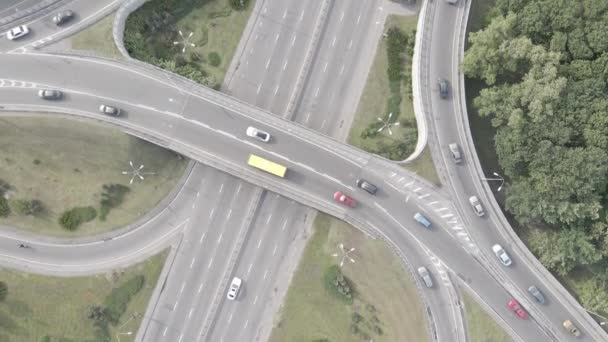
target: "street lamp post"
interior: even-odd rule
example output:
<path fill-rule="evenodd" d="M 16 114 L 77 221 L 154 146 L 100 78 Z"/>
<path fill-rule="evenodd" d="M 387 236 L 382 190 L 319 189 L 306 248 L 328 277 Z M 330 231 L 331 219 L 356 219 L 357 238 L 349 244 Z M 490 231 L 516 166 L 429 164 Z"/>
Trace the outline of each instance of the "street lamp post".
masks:
<path fill-rule="evenodd" d="M 481 180 L 486 181 L 501 181 L 501 183 L 497 190 L 499 192 L 500 192 L 504 184 L 504 178 L 496 172 L 492 172 L 494 173 L 492 174 L 498 178 L 481 178 Z"/>

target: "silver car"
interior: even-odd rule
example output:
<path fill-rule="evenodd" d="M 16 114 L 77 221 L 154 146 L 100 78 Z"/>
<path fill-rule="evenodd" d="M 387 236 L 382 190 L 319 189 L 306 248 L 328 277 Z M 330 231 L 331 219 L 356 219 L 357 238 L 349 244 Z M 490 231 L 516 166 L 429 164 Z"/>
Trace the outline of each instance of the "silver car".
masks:
<path fill-rule="evenodd" d="M 58 90 L 48 89 L 40 89 L 38 92 L 38 96 L 42 99 L 49 100 L 53 100 L 60 99 L 62 96 L 62 92 Z"/>
<path fill-rule="evenodd" d="M 480 216 L 484 216 L 485 213 L 483 207 L 480 203 L 478 198 L 476 196 L 472 196 L 469 198 L 469 202 L 470 204 L 473 208 L 477 216 L 482 217 Z"/>
<path fill-rule="evenodd" d="M 246 135 L 260 141 L 265 142 L 269 142 L 271 138 L 270 134 L 266 132 L 250 126 L 246 130 Z"/>
<path fill-rule="evenodd" d="M 492 250 L 500 261 L 504 266 L 509 266 L 513 263 L 509 256 L 503 248 L 498 244 L 496 244 L 492 246 Z"/>
<path fill-rule="evenodd" d="M 461 154 L 459 148 L 459 146 L 455 143 L 450 143 L 448 146 L 453 159 L 456 164 L 458 164 L 462 161 Z"/>
<path fill-rule="evenodd" d="M 227 294 L 227 298 L 230 300 L 235 300 L 237 297 L 243 280 L 237 277 L 234 277 L 231 283 Z"/>
<path fill-rule="evenodd" d="M 120 116 L 121 112 L 120 109 L 117 108 L 112 106 L 106 105 L 102 105 L 99 107 L 99 111 L 104 114 L 117 117 Z"/>
<path fill-rule="evenodd" d="M 426 287 L 430 288 L 433 287 L 433 282 L 429 272 L 426 267 L 422 266 L 418 268 L 418 273 L 422 279 Z"/>

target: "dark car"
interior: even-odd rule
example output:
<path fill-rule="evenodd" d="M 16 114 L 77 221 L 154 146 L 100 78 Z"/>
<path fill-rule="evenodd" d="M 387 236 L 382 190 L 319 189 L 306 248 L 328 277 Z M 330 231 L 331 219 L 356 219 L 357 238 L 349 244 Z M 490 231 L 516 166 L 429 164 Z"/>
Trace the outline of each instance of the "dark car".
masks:
<path fill-rule="evenodd" d="M 117 117 L 118 115 L 119 117 L 121 113 L 119 109 L 115 107 L 107 105 L 102 105 L 99 107 L 99 111 L 104 114 Z"/>
<path fill-rule="evenodd" d="M 438 82 L 439 87 L 439 91 L 440 97 L 444 99 L 448 97 L 448 89 L 449 85 L 447 80 L 443 79 L 439 79 Z"/>
<path fill-rule="evenodd" d="M 377 191 L 377 187 L 374 185 L 365 180 L 361 179 L 357 179 L 356 182 L 357 187 L 358 187 L 364 190 L 370 194 L 374 195 Z"/>
<path fill-rule="evenodd" d="M 545 299 L 544 296 L 536 286 L 530 286 L 528 289 L 528 291 L 534 298 L 538 303 L 543 304 L 545 303 Z"/>
<path fill-rule="evenodd" d="M 38 91 L 38 96 L 42 99 L 49 100 L 53 100 L 60 99 L 62 96 L 62 92 L 58 90 L 46 89 L 42 89 Z"/>
<path fill-rule="evenodd" d="M 66 10 L 56 14 L 52 19 L 55 24 L 57 25 L 61 25 L 70 20 L 74 16 L 74 12 L 70 10 Z"/>

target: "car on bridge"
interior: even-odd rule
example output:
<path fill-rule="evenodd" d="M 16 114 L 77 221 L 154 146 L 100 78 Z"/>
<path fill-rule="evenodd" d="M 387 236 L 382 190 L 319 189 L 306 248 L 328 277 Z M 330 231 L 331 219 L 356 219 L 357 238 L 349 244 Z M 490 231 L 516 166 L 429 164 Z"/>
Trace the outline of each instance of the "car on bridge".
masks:
<path fill-rule="evenodd" d="M 58 90 L 48 89 L 41 89 L 38 91 L 38 95 L 41 99 L 50 100 L 56 100 L 61 98 L 62 96 L 62 92 Z"/>
<path fill-rule="evenodd" d="M 352 208 L 356 207 L 357 203 L 355 200 L 350 197 L 345 195 L 344 193 L 340 191 L 336 191 L 333 196 L 334 200 Z"/>
<path fill-rule="evenodd" d="M 473 196 L 469 197 L 469 202 L 471 206 L 472 206 L 477 216 L 482 217 L 480 216 L 484 216 L 485 213 L 483 207 L 480 203 L 478 198 L 476 196 Z"/>
<path fill-rule="evenodd" d="M 492 246 L 492 250 L 500 261 L 504 266 L 509 266 L 513 263 L 509 256 L 506 252 L 502 247 L 501 245 L 497 244 L 496 244 Z"/>
<path fill-rule="evenodd" d="M 358 187 L 364 190 L 370 194 L 373 195 L 375 195 L 377 191 L 377 187 L 374 185 L 363 179 L 357 179 L 356 182 L 357 187 Z"/>
<path fill-rule="evenodd" d="M 521 319 L 525 319 L 529 318 L 527 313 L 515 299 L 511 298 L 507 303 L 510 310 L 511 311 L 517 314 L 517 316 Z"/>
<path fill-rule="evenodd" d="M 265 142 L 269 142 L 271 138 L 270 134 L 266 132 L 250 126 L 246 130 L 246 135 L 260 141 Z"/>
<path fill-rule="evenodd" d="M 416 212 L 418 213 L 415 213 L 414 218 L 415 220 L 426 228 L 430 228 L 431 224 L 431 223 L 425 216 L 420 213 Z"/>
<path fill-rule="evenodd" d="M 569 320 L 565 320 L 563 323 L 563 327 L 572 335 L 576 337 L 579 337 L 581 334 L 577 327 Z"/>
<path fill-rule="evenodd" d="M 448 96 L 448 91 L 449 93 L 448 87 L 449 89 L 449 84 L 447 80 L 443 79 L 439 79 L 438 82 L 439 90 L 439 94 L 442 99 L 446 99 Z"/>
<path fill-rule="evenodd" d="M 422 266 L 417 269 L 418 273 L 422 279 L 426 287 L 429 288 L 433 287 L 433 282 L 429 272 L 427 268 L 423 266 Z"/>
<path fill-rule="evenodd" d="M 9 30 L 6 34 L 7 39 L 11 40 L 15 40 L 20 38 L 29 34 L 29 30 L 28 26 L 24 25 L 20 25 Z"/>
<path fill-rule="evenodd" d="M 458 144 L 454 143 L 450 143 L 448 146 L 453 159 L 456 164 L 459 164 L 462 160 L 461 154 L 460 151 Z"/>
<path fill-rule="evenodd" d="M 52 21 L 57 25 L 61 25 L 73 18 L 74 14 L 75 13 L 71 10 L 64 10 L 64 11 L 57 13 L 54 17 L 53 15 Z"/>
<path fill-rule="evenodd" d="M 538 303 L 543 304 L 545 303 L 545 299 L 543 294 L 542 293 L 537 287 L 532 285 L 528 289 L 528 291 L 530 294 Z"/>
<path fill-rule="evenodd" d="M 103 104 L 99 106 L 99 111 L 104 114 L 117 117 L 120 116 L 121 112 L 119 108 Z"/>

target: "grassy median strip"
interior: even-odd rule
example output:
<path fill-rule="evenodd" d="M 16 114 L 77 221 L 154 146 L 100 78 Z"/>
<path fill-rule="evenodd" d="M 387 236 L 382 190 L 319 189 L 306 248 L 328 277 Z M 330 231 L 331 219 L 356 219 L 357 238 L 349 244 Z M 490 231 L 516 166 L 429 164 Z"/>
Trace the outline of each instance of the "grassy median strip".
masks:
<path fill-rule="evenodd" d="M 129 268 L 115 270 L 107 273 L 86 277 L 65 278 L 42 276 L 5 269 L 0 269 L 0 280 L 7 284 L 8 292 L 5 300 L 0 303 L 0 341 L 6 342 L 41 341 L 89 341 L 104 342 L 115 341 L 118 333 L 132 332 L 131 337 L 123 336 L 122 341 L 131 341 L 136 333 L 167 256 L 167 251 Z M 106 319 L 112 322 L 105 332 L 100 331 L 99 321 Z"/>
<path fill-rule="evenodd" d="M 113 13 L 95 24 L 80 32 L 71 37 L 72 48 L 78 50 L 92 51 L 102 56 L 117 59 L 123 57 L 114 43 L 112 31 L 115 16 Z"/>
<path fill-rule="evenodd" d="M 470 342 L 508 342 L 513 341 L 509 335 L 491 318 L 473 298 L 463 291 L 462 294 L 462 298 L 464 303 L 467 326 L 467 336 Z"/>
<path fill-rule="evenodd" d="M 71 236 L 96 234 L 129 224 L 148 212 L 172 190 L 182 176 L 188 160 L 173 152 L 131 136 L 111 127 L 87 121 L 54 117 L 33 116 L 0 117 L 0 148 L 3 152 L 0 167 L 0 193 L 3 201 L 9 205 L 9 212 L 5 218 L 0 211 L 0 223 L 45 234 L 59 236 Z M 137 169 L 143 164 L 144 180 L 137 178 L 130 184 L 131 175 L 124 175 L 122 171 L 131 171 L 130 160 Z"/>
<path fill-rule="evenodd" d="M 279 319 L 271 336 L 270 342 L 299 341 L 306 342 L 315 341 L 348 342 L 361 340 L 368 341 L 428 341 L 425 318 L 422 304 L 410 275 L 404 271 L 401 262 L 382 241 L 373 240 L 345 223 L 320 213 L 314 222 L 314 232 L 304 253 L 287 294 L 285 302 L 279 314 Z M 346 249 L 357 248 L 349 255 L 357 261 L 353 263 L 347 260 L 343 267 L 339 269 L 340 258 L 331 255 L 338 252 L 340 242 Z M 344 293 L 351 293 L 351 299 Z"/>

